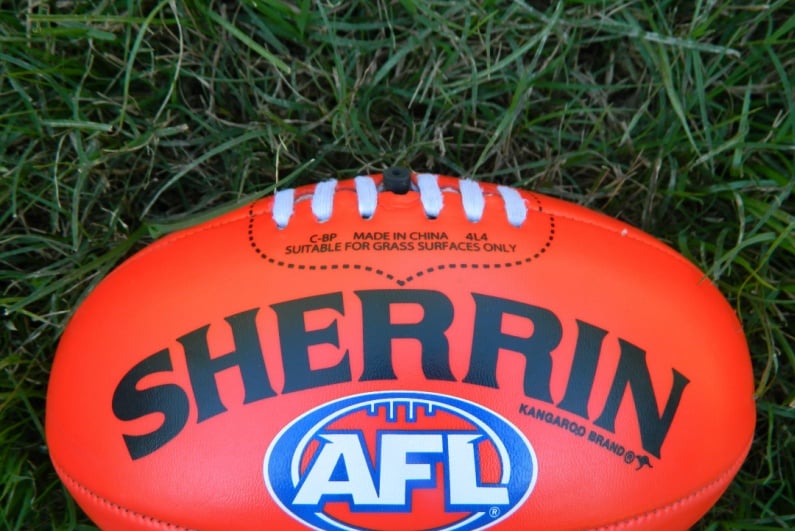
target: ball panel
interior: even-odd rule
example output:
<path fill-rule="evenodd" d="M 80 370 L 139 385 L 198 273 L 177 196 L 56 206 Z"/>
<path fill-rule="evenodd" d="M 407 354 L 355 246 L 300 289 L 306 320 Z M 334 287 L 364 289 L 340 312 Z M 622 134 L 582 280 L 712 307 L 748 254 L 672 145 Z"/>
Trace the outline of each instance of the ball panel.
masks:
<path fill-rule="evenodd" d="M 508 224 L 495 189 L 486 185 L 486 207 L 481 222 L 467 223 L 455 192 L 445 192 L 445 206 L 436 220 L 426 220 L 417 193 L 382 194 L 373 219 L 361 221 L 351 183 L 341 181 L 330 221 L 318 224 L 311 211 L 311 186 L 296 190 L 295 214 L 287 226 L 278 230 L 270 217 L 272 199 L 265 199 L 199 227 L 167 237 L 127 261 L 101 283 L 76 312 L 59 346 L 49 390 L 47 432 L 53 461 L 87 489 L 132 511 L 190 527 L 212 528 L 213 515 L 223 515 L 223 527 L 243 528 L 266 518 L 280 529 L 302 528 L 270 499 L 260 472 L 265 450 L 282 427 L 306 411 L 343 396 L 397 389 L 418 389 L 476 400 L 524 432 L 540 459 L 536 488 L 506 526 L 540 523 L 547 529 L 608 525 L 667 506 L 665 525 L 696 521 L 723 491 L 747 451 L 754 418 L 750 364 L 740 326 L 726 301 L 695 267 L 661 243 L 617 221 L 564 202 L 525 193 L 529 217 L 521 229 Z M 442 188 L 455 189 L 457 180 L 442 179 Z M 86 496 L 65 480 L 78 498 Z M 695 429 L 706 436 L 694 442 Z"/>

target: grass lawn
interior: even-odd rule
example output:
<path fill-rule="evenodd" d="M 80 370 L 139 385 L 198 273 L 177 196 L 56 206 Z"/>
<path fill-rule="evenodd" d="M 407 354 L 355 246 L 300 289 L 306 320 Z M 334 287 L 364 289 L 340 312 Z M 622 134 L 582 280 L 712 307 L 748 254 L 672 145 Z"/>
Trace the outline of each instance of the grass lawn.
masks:
<path fill-rule="evenodd" d="M 76 304 L 116 264 L 157 237 L 282 186 L 379 171 L 394 165 L 508 184 L 570 200 L 627 221 L 665 241 L 703 269 L 729 299 L 744 324 L 753 356 L 758 410 L 757 436 L 749 458 L 734 483 L 698 528 L 753 530 L 795 528 L 795 7 L 788 1 L 696 0 L 689 2 L 643 0 L 547 2 L 268 0 L 221 1 L 9 0 L 0 2 L 0 456 L 0 530 L 88 529 L 92 526 L 64 490 L 49 462 L 43 429 L 47 377 L 59 336 Z"/>

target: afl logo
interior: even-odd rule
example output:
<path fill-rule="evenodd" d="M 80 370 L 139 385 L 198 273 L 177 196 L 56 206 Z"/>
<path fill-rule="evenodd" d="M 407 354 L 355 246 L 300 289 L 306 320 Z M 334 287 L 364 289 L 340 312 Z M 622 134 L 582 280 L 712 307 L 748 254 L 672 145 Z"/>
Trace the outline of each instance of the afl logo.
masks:
<path fill-rule="evenodd" d="M 327 403 L 306 413 L 285 427 L 276 437 L 268 449 L 264 463 L 264 478 L 271 496 L 285 511 L 304 524 L 320 530 L 445 530 L 468 531 L 486 528 L 508 517 L 522 505 L 533 490 L 537 473 L 536 456 L 527 439 L 503 417 L 475 403 L 445 395 L 408 391 L 388 391 L 357 395 Z"/>

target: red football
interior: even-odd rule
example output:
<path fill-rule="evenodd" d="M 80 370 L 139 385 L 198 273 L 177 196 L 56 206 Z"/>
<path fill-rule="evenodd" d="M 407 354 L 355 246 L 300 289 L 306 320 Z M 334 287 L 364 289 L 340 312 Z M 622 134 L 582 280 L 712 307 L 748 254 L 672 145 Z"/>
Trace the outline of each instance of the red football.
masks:
<path fill-rule="evenodd" d="M 52 461 L 68 489 L 90 517 L 105 529 L 443 530 L 508 529 L 685 529 L 705 514 L 731 482 L 751 445 L 755 418 L 751 365 L 743 332 L 730 306 L 704 274 L 676 252 L 636 228 L 570 203 L 506 187 L 396 169 L 384 173 L 286 190 L 213 220 L 163 238 L 126 261 L 99 284 L 76 311 L 62 337 L 51 373 L 45 427 Z"/>

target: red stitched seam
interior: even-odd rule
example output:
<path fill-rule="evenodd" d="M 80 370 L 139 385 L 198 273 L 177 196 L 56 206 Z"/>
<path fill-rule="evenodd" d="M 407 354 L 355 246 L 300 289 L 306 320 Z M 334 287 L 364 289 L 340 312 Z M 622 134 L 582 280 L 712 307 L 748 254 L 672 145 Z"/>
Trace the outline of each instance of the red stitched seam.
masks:
<path fill-rule="evenodd" d="M 721 473 L 717 478 L 688 495 L 672 502 L 665 506 L 628 518 L 624 520 L 595 528 L 591 528 L 591 531 L 612 531 L 629 528 L 635 525 L 658 517 L 664 513 L 669 512 L 678 506 L 683 505 L 703 495 L 737 473 L 745 460 L 753 439 L 753 434 L 747 444 L 746 449 L 730 468 Z"/>
<path fill-rule="evenodd" d="M 662 514 L 699 497 L 735 474 L 744 462 L 753 439 L 753 435 L 747 445 L 746 449 L 730 468 L 719 475 L 716 479 L 692 493 L 665 506 L 612 524 L 591 529 L 591 531 L 611 531 L 630 527 L 641 522 L 655 518 Z M 157 527 L 179 531 L 190 531 L 190 529 L 176 524 L 172 524 L 137 512 L 118 505 L 98 495 L 74 479 L 59 466 L 53 462 L 54 467 L 65 480 L 73 484 L 77 489 L 93 498 L 100 503 L 108 506 L 114 510 L 122 512 L 125 516 L 138 518 L 149 524 Z"/>
<path fill-rule="evenodd" d="M 109 500 L 95 493 L 79 482 L 53 461 L 54 467 L 61 477 L 82 493 L 89 496 L 98 504 L 106 506 L 112 510 L 121 513 L 124 517 L 138 519 L 147 525 L 159 529 L 166 529 L 174 531 L 191 531 L 191 529 L 175 524 L 170 523 L 135 511 L 124 507 Z"/>
<path fill-rule="evenodd" d="M 693 263 L 671 247 L 649 233 L 644 231 L 617 218 L 615 218 L 601 212 L 584 207 L 580 207 L 592 213 L 601 215 L 624 225 L 621 230 L 602 224 L 597 221 L 590 220 L 566 213 L 556 212 L 554 208 L 547 206 L 545 211 L 553 213 L 556 217 L 580 223 L 606 231 L 634 241 L 676 259 L 685 264 L 698 269 Z M 632 233 L 636 232 L 653 240 L 653 243 L 647 240 Z M 574 203 L 570 203 L 575 206 L 579 206 Z"/>

